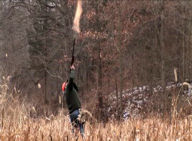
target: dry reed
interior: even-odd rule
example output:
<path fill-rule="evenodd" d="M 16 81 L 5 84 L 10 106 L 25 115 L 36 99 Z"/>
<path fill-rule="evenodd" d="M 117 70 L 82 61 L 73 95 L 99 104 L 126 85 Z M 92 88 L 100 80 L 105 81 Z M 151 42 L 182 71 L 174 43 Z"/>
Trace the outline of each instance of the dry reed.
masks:
<path fill-rule="evenodd" d="M 71 132 L 71 125 L 68 116 L 64 115 L 62 110 L 58 115 L 50 118 L 47 117 L 31 118 L 29 112 L 34 107 L 29 105 L 24 102 L 18 102 L 17 99 L 12 97 L 11 95 L 7 96 L 6 94 L 7 90 L 7 86 L 2 86 L 1 90 L 0 107 L 0 141 L 64 141 L 68 141 L 83 140 L 80 135 L 81 134 L 76 135 Z M 88 121 L 85 125 L 85 136 L 84 140 L 91 141 L 150 141 L 173 141 L 192 140 L 192 117 L 190 116 L 181 119 L 173 115 L 174 118 L 170 119 L 163 119 L 156 116 L 153 116 L 149 118 L 141 119 L 129 119 L 125 121 L 112 121 L 112 120 L 107 123 L 101 123 L 97 122 L 93 124 Z"/>
<path fill-rule="evenodd" d="M 115 141 L 119 140 L 123 141 L 132 140 L 141 140 L 145 141 L 152 140 L 156 141 L 161 140 L 166 140 L 170 141 L 175 140 L 192 140 L 192 130 L 191 132 L 192 124 L 192 119 L 189 115 L 189 117 L 182 119 L 175 119 L 174 122 L 170 122 L 167 120 L 160 119 L 156 117 L 149 118 L 145 119 L 131 119 L 124 121 L 119 122 L 115 121 L 111 121 L 105 124 L 101 123 L 97 123 L 92 125 L 87 121 L 85 128 L 85 140 L 93 140 L 97 141 L 98 140 Z M 62 111 L 58 116 L 51 118 L 53 119 L 39 118 L 35 119 L 27 118 L 22 117 L 23 113 L 17 113 L 17 117 L 21 116 L 20 119 L 16 118 L 15 115 L 11 117 L 4 117 L 4 125 L 1 125 L 0 132 L 0 141 L 9 140 L 22 141 L 20 140 L 29 141 L 27 140 L 34 141 L 39 141 L 43 140 L 46 141 L 68 140 L 72 141 L 77 139 L 77 138 L 71 131 L 71 125 L 67 116 L 63 116 Z M 82 140 L 80 135 L 78 134 L 78 140 Z"/>

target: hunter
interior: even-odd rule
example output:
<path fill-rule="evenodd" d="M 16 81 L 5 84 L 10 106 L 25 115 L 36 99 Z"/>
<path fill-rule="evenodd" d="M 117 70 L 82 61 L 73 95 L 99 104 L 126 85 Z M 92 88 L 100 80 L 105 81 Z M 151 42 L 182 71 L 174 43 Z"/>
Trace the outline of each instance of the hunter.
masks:
<path fill-rule="evenodd" d="M 84 133 L 84 123 L 80 121 L 81 113 L 81 103 L 78 96 L 78 88 L 74 81 L 75 73 L 75 66 L 73 65 L 71 65 L 70 70 L 70 75 L 68 80 L 62 84 L 62 93 L 64 94 L 66 101 L 69 112 L 70 120 L 72 124 L 73 128 L 79 128 L 80 132 L 83 137 Z"/>

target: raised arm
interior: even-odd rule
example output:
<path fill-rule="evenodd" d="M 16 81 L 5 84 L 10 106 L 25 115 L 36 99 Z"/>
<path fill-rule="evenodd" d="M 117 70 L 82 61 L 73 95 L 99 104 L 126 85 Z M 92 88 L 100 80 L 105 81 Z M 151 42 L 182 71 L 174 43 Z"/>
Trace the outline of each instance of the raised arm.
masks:
<path fill-rule="evenodd" d="M 69 89 L 72 89 L 74 77 L 75 77 L 75 68 L 73 64 L 70 68 L 71 72 L 70 70 L 69 80 L 69 84 L 67 85 L 69 85 Z"/>

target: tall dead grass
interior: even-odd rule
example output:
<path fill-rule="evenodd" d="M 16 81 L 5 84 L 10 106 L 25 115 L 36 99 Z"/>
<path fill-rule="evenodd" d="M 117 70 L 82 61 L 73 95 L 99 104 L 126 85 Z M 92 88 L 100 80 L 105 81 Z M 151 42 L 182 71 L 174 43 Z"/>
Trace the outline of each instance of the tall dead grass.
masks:
<path fill-rule="evenodd" d="M 190 117 L 180 120 L 178 119 L 173 122 L 169 122 L 168 120 L 163 120 L 156 117 L 152 117 L 144 120 L 138 119 L 132 119 L 125 121 L 120 122 L 112 121 L 108 122 L 107 124 L 99 123 L 92 125 L 87 122 L 85 128 L 85 140 L 97 141 L 98 140 L 115 141 L 119 140 L 123 141 L 140 140 L 146 141 L 151 140 L 155 141 L 162 140 L 172 141 L 173 140 L 192 140 L 192 118 Z M 3 141 L 7 140 L 12 141 L 10 140 L 19 141 L 38 141 L 45 140 L 43 141 L 71 140 L 69 141 L 78 140 L 82 140 L 81 135 L 75 136 L 71 131 L 71 126 L 68 117 L 61 114 L 56 117 L 49 119 L 44 118 L 38 119 L 23 118 L 20 122 L 16 122 L 9 118 L 8 117 L 4 119 L 4 126 L 0 128 L 0 140 Z"/>
<path fill-rule="evenodd" d="M 30 110 L 33 109 L 33 106 L 25 103 L 25 101 L 21 102 L 18 102 L 18 98 L 7 94 L 7 88 L 6 84 L 1 86 L 0 103 L 0 141 L 64 141 L 68 141 L 83 140 L 80 134 L 76 135 L 72 133 L 72 128 L 68 116 L 64 115 L 64 112 L 61 110 L 57 116 L 44 117 L 38 118 L 30 118 Z M 192 116 L 188 116 L 184 118 L 180 118 L 174 114 L 171 119 L 161 118 L 157 116 L 152 116 L 148 118 L 142 119 L 131 119 L 124 121 L 114 121 L 112 120 L 107 123 L 100 123 L 98 122 L 94 123 L 86 122 L 85 127 L 85 136 L 84 140 L 91 141 L 150 141 L 148 140 L 157 141 L 173 141 L 192 140 Z"/>

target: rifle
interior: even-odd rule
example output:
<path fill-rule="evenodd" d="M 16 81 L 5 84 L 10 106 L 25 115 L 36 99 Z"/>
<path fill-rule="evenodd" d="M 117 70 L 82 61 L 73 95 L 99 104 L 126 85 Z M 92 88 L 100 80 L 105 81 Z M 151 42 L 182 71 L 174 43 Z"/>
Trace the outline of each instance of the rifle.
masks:
<path fill-rule="evenodd" d="M 74 53 L 76 42 L 76 38 L 74 38 L 73 43 L 72 54 L 71 63 L 71 67 L 74 63 L 75 59 Z"/>

